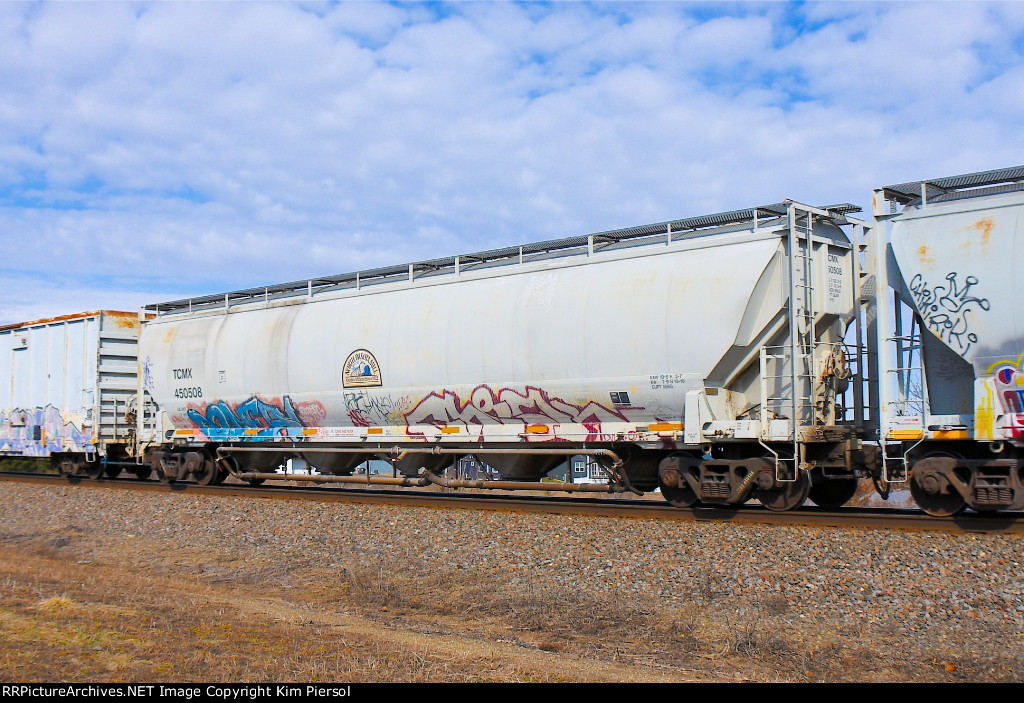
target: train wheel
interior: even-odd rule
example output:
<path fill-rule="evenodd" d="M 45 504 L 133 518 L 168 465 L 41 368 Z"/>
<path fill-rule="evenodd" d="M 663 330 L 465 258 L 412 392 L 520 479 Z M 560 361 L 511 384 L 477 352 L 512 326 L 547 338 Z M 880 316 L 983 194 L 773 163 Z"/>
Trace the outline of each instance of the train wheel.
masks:
<path fill-rule="evenodd" d="M 218 466 L 216 476 L 213 482 L 216 485 L 222 484 L 230 475 L 229 471 L 222 466 L 218 461 L 217 466 Z"/>
<path fill-rule="evenodd" d="M 937 473 L 922 473 L 911 470 L 910 481 L 910 491 L 917 505 L 928 514 L 939 517 L 946 517 L 958 514 L 966 507 L 966 501 L 949 483 L 948 479 Z"/>
<path fill-rule="evenodd" d="M 74 476 L 78 469 L 75 462 L 71 457 L 65 456 L 59 456 L 61 457 L 52 459 L 52 464 L 59 476 L 67 478 Z"/>
<path fill-rule="evenodd" d="M 85 474 L 91 479 L 98 480 L 104 475 L 104 467 L 101 461 L 97 459 L 92 461 L 85 461 L 83 465 Z"/>
<path fill-rule="evenodd" d="M 258 479 L 247 479 L 248 484 L 253 487 L 257 487 L 261 485 L 265 482 L 265 479 L 260 478 Z"/>
<path fill-rule="evenodd" d="M 685 481 L 680 481 L 680 485 L 672 486 L 661 486 L 661 492 L 666 501 L 674 507 L 685 508 L 691 507 L 699 501 L 699 497 L 690 487 Z"/>
<path fill-rule="evenodd" d="M 807 498 L 811 488 L 811 482 L 806 472 L 800 470 L 795 481 L 782 483 L 777 488 L 765 489 L 757 489 L 757 499 L 769 510 L 781 512 L 794 509 L 802 505 Z"/>
<path fill-rule="evenodd" d="M 859 486 L 859 480 L 855 478 L 843 478 L 839 479 L 826 479 L 817 484 L 812 484 L 808 498 L 820 507 L 830 509 L 839 508 L 853 498 Z"/>
<path fill-rule="evenodd" d="M 685 476 L 696 473 L 700 461 L 691 454 L 679 452 L 663 459 L 658 466 L 657 472 L 659 479 L 660 489 L 664 498 L 670 505 L 680 508 L 687 508 L 699 502 L 699 496 L 688 483 Z"/>
<path fill-rule="evenodd" d="M 203 463 L 202 469 L 198 472 L 194 474 L 197 482 L 200 486 L 208 486 L 215 483 L 220 470 L 216 463 L 211 459 L 207 458 Z"/>
<path fill-rule="evenodd" d="M 105 467 L 104 472 L 107 478 L 113 479 L 119 476 L 121 472 L 121 467 L 117 466 L 112 466 L 109 464 Z"/>
<path fill-rule="evenodd" d="M 131 470 L 137 480 L 148 480 L 152 473 L 152 467 L 148 465 L 141 465 Z"/>
<path fill-rule="evenodd" d="M 215 484 L 221 484 L 230 476 L 238 472 L 239 469 L 237 461 L 233 456 L 224 456 L 217 460 L 218 472 L 215 480 Z"/>

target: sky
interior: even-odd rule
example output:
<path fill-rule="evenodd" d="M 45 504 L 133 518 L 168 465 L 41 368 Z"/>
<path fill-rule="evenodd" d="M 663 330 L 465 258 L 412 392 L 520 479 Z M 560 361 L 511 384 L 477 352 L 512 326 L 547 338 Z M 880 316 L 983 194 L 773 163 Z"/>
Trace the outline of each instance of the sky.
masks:
<path fill-rule="evenodd" d="M 135 310 L 139 305 L 749 207 L 789 198 L 813 204 L 851 202 L 867 207 L 873 187 L 1024 164 L 1024 3 L 574 3 L 11 2 L 3 2 L 0 16 L 0 324 L 98 309 Z"/>

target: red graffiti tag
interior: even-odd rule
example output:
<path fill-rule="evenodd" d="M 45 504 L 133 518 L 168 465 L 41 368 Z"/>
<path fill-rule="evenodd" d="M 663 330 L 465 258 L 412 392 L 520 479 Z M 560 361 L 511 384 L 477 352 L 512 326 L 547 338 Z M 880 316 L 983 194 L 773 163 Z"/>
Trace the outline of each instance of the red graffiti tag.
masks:
<path fill-rule="evenodd" d="M 626 418 L 615 410 L 592 401 L 580 406 L 552 396 L 541 388 L 527 386 L 524 393 L 510 388 L 493 389 L 486 385 L 478 385 L 464 401 L 455 391 L 445 390 L 427 395 L 409 412 L 404 414 L 407 426 L 430 424 L 436 426 L 460 424 L 467 426 L 497 424 L 570 423 L 583 424 L 591 435 L 600 435 L 600 423 L 605 422 L 625 422 Z"/>

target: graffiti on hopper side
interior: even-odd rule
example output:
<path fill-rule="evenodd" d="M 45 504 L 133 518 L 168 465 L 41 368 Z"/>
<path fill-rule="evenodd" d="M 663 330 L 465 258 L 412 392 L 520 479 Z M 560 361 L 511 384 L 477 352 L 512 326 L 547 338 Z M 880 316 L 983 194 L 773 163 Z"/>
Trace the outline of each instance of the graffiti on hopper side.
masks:
<path fill-rule="evenodd" d="M 408 426 L 431 424 L 437 426 L 463 422 L 466 426 L 475 425 L 546 422 L 584 424 L 592 434 L 597 432 L 601 422 L 627 421 L 619 412 L 592 401 L 580 406 L 552 396 L 540 388 L 527 386 L 523 392 L 507 388 L 494 389 L 486 385 L 479 385 L 465 398 L 460 397 L 458 393 L 448 390 L 428 394 L 410 412 L 403 414 Z"/>
<path fill-rule="evenodd" d="M 960 280 L 960 274 L 951 271 L 945 278 L 946 284 L 931 285 L 923 279 L 922 274 L 916 274 L 910 283 L 910 289 L 924 323 L 941 339 L 962 356 L 966 355 L 971 346 L 978 341 L 977 335 L 971 331 L 969 316 L 978 312 L 990 310 L 991 305 L 988 299 L 970 295 L 971 288 L 979 283 L 978 277 L 967 275 Z"/>
<path fill-rule="evenodd" d="M 365 392 L 345 392 L 344 397 L 345 405 L 348 411 L 349 418 L 353 425 L 359 427 L 367 427 L 379 424 L 387 424 L 387 417 L 397 409 L 395 401 L 389 396 L 372 395 Z"/>
<path fill-rule="evenodd" d="M 243 403 L 232 404 L 222 401 L 198 407 L 190 406 L 188 410 L 188 418 L 199 428 L 204 431 L 243 428 L 276 429 L 283 428 L 302 428 L 304 425 L 291 399 L 286 395 L 279 401 L 275 399 L 268 401 L 255 394 Z"/>
<path fill-rule="evenodd" d="M 326 410 L 324 406 L 320 401 L 314 400 L 302 401 L 293 403 L 295 410 L 304 426 L 309 427 L 314 427 L 323 425 L 326 418 Z"/>
<path fill-rule="evenodd" d="M 14 453 L 25 456 L 46 457 L 52 452 L 69 451 L 92 451 L 92 446 L 90 433 L 82 430 L 83 424 L 81 414 L 62 410 L 51 404 L 41 408 L 27 409 L 17 409 L 0 412 L 0 451 Z"/>
<path fill-rule="evenodd" d="M 978 425 L 986 424 L 995 429 L 994 422 L 998 416 L 1002 423 L 997 427 L 1012 438 L 1024 438 L 1024 372 L 1020 363 L 1024 360 L 1023 355 L 1015 361 L 1007 360 L 996 363 L 989 367 L 990 378 L 986 383 L 987 398 L 983 400 L 982 405 L 976 411 Z M 989 431 L 988 438 L 994 438 L 993 432 Z"/>

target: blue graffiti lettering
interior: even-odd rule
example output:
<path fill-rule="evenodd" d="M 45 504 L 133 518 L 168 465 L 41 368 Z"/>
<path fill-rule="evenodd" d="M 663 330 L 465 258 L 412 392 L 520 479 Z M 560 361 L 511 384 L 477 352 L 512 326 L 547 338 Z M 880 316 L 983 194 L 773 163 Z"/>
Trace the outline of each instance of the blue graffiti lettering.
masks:
<path fill-rule="evenodd" d="M 300 428 L 304 426 L 289 397 L 285 396 L 279 405 L 268 402 L 255 395 L 247 400 L 233 407 L 223 400 L 207 405 L 204 411 L 193 407 L 188 410 L 188 416 L 197 427 L 209 434 L 210 431 L 246 428 L 265 429 Z"/>

